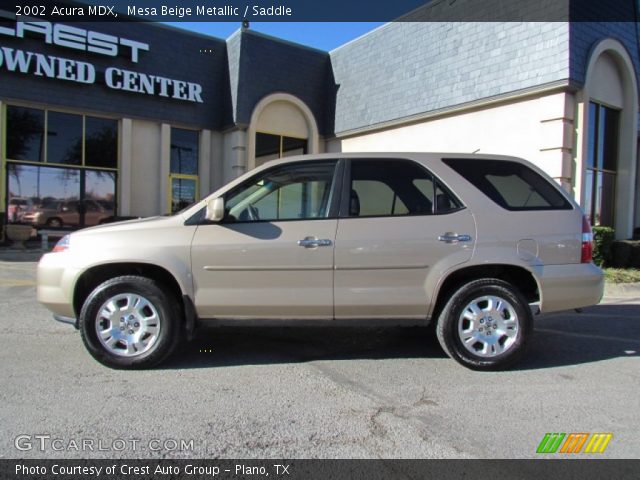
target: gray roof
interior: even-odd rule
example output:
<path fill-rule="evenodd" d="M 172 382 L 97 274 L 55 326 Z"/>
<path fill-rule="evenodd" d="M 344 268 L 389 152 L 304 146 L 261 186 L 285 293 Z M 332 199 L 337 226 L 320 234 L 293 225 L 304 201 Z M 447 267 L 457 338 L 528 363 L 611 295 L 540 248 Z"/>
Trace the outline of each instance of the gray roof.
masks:
<path fill-rule="evenodd" d="M 562 22 L 531 22 L 527 23 L 505 22 L 417 22 L 413 23 L 389 23 L 365 36 L 330 52 L 337 91 L 335 119 L 335 133 L 340 133 L 401 118 L 472 102 L 481 99 L 564 80 L 569 78 L 569 25 Z"/>
<path fill-rule="evenodd" d="M 327 120 L 328 105 L 332 104 L 329 76 L 330 72 L 329 53 L 295 44 L 250 30 L 235 32 L 227 41 L 233 122 L 237 124 L 249 124 L 253 110 L 258 102 L 267 95 L 279 92 L 287 92 L 301 99 L 312 110 L 321 134 L 332 134 L 331 122 Z"/>

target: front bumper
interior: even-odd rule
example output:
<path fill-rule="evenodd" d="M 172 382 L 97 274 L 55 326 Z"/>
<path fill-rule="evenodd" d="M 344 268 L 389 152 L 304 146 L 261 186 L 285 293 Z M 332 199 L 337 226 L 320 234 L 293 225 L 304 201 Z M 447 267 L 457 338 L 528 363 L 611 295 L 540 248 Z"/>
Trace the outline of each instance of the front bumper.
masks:
<path fill-rule="evenodd" d="M 591 306 L 599 303 L 602 298 L 604 290 L 604 274 L 602 270 L 592 263 L 579 264 L 551 265 L 535 267 L 535 272 L 540 284 L 540 309 L 542 313 L 546 313 L 573 309 Z"/>
<path fill-rule="evenodd" d="M 53 317 L 56 321 L 67 324 L 71 324 L 76 328 L 74 329 L 79 329 L 78 319 L 77 318 L 67 317 L 55 314 L 54 313 Z"/>
<path fill-rule="evenodd" d="M 68 252 L 61 252 L 59 253 L 49 253 L 42 256 L 37 268 L 37 300 L 56 315 L 60 317 L 75 318 L 76 314 L 73 307 L 73 302 L 74 286 L 81 272 L 77 268 L 70 267 L 71 263 Z"/>

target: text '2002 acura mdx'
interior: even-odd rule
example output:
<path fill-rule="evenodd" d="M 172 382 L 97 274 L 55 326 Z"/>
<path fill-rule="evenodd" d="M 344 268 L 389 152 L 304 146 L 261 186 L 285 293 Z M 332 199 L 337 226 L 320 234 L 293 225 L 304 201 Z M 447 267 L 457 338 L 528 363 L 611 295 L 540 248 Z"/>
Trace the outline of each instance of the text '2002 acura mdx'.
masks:
<path fill-rule="evenodd" d="M 553 312 L 598 304 L 603 292 L 603 272 L 591 262 L 591 229 L 579 206 L 546 175 L 529 163 L 512 157 L 444 154 L 374 154 L 314 155 L 270 162 L 240 177 L 203 200 L 170 217 L 157 217 L 93 227 L 67 235 L 38 263 L 38 298 L 57 318 L 79 327 L 86 348 L 99 362 L 114 368 L 141 368 L 154 366 L 169 356 L 182 337 L 192 338 L 198 323 L 212 320 L 217 324 L 247 321 L 346 321 L 426 324 L 433 319 L 441 346 L 449 356 L 467 367 L 480 370 L 506 367 L 521 357 L 533 331 L 532 312 Z"/>

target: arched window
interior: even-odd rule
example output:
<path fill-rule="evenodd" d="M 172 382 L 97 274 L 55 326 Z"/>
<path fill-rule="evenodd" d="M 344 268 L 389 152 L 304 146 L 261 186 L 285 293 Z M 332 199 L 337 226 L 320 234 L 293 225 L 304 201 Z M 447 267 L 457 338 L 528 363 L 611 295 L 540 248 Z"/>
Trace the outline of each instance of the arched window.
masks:
<path fill-rule="evenodd" d="M 249 169 L 258 166 L 269 160 L 291 156 L 318 152 L 318 132 L 314 116 L 308 107 L 299 99 L 289 94 L 277 93 L 264 98 L 256 106 L 253 113 L 249 133 Z"/>

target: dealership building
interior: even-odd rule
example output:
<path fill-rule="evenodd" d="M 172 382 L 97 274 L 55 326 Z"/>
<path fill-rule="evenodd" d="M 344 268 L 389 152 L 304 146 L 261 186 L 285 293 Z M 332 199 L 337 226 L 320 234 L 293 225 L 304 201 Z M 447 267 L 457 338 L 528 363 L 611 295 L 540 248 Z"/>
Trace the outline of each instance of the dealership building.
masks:
<path fill-rule="evenodd" d="M 331 152 L 428 151 L 507 154 L 526 158 L 545 170 L 583 206 L 593 224 L 614 226 L 618 238 L 629 238 L 640 225 L 638 158 L 638 123 L 639 31 L 637 22 L 391 22 L 331 51 L 321 51 L 241 28 L 225 40 L 151 23 L 67 23 L 16 20 L 6 14 L 0 23 L 0 210 L 3 222 L 31 221 L 41 227 L 78 227 L 95 224 L 111 216 L 144 216 L 165 214 L 178 209 L 270 159 L 304 153 Z"/>

